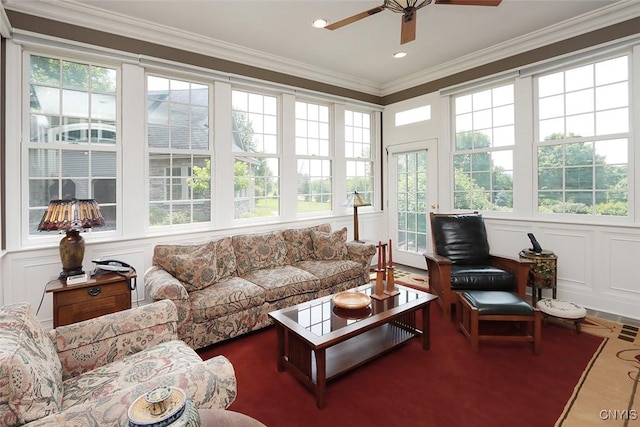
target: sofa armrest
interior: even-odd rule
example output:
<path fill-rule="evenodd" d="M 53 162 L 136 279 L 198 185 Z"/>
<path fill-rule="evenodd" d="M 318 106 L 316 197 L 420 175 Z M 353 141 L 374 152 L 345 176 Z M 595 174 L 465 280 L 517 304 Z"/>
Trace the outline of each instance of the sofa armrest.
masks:
<path fill-rule="evenodd" d="M 151 266 L 144 274 L 144 280 L 145 292 L 155 301 L 166 299 L 175 300 L 181 300 L 190 299 L 187 290 L 179 280 L 168 272 L 160 267 L 156 266 Z"/>
<path fill-rule="evenodd" d="M 178 337 L 189 345 L 193 347 L 193 316 L 191 306 L 190 296 L 182 282 L 165 270 L 158 266 L 152 266 L 145 272 L 144 277 L 145 292 L 155 301 L 166 299 L 172 300 L 176 306 L 178 313 Z"/>
<path fill-rule="evenodd" d="M 86 402 L 71 406 L 59 412 L 37 420 L 25 425 L 25 427 L 76 426 L 128 426 L 127 409 L 137 398 L 152 389 L 159 386 L 172 386 L 181 388 L 194 403 L 197 408 L 227 409 L 235 399 L 237 394 L 237 382 L 233 366 L 230 361 L 223 356 L 216 356 L 211 359 L 185 369 L 158 376 L 153 379 L 126 390 L 114 391 L 113 395 L 101 396 Z"/>
<path fill-rule="evenodd" d="M 178 315 L 175 304 L 169 300 L 164 300 L 136 308 L 122 311 L 64 326 L 49 331 L 49 336 L 54 344 L 62 365 L 63 380 L 77 375 L 167 341 L 178 339 L 177 326 Z"/>
<path fill-rule="evenodd" d="M 346 244 L 348 252 L 347 257 L 352 260 L 361 264 L 364 269 L 368 270 L 371 264 L 371 261 L 377 250 L 375 244 L 354 242 L 349 241 Z"/>

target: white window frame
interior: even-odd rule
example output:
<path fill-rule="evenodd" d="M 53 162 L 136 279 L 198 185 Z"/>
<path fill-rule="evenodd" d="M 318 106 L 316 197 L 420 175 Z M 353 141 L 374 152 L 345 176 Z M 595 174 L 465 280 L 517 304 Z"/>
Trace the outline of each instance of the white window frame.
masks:
<path fill-rule="evenodd" d="M 532 74 L 533 96 L 532 102 L 534 111 L 532 161 L 533 168 L 532 203 L 533 215 L 539 218 L 546 218 L 572 222 L 623 223 L 632 222 L 634 218 L 635 206 L 638 202 L 634 196 L 634 183 L 637 179 L 635 171 L 639 158 L 633 154 L 638 152 L 634 143 L 634 123 L 638 122 L 637 116 L 640 111 L 640 105 L 633 105 L 639 101 L 634 95 L 640 80 L 640 44 L 632 48 L 618 48 L 603 52 L 599 50 L 597 55 L 591 55 L 580 60 L 571 60 L 555 62 L 553 67 L 545 69 L 535 69 L 536 73 Z M 539 185 L 538 152 L 539 148 L 547 146 L 575 144 L 575 143 L 604 141 L 614 139 L 627 139 L 627 216 L 601 215 L 590 213 L 586 214 L 539 212 Z M 541 141 L 540 125 L 538 78 L 548 75 L 581 67 L 587 65 L 592 65 L 623 56 L 628 56 L 628 105 L 628 132 L 571 138 L 566 138 L 561 140 Z M 591 192 L 596 192 L 594 174 Z M 572 191 L 563 186 L 562 192 Z M 563 166 L 563 175 L 567 166 Z M 597 87 L 594 82 L 593 89 Z M 594 107 L 593 114 L 597 112 Z M 567 91 L 562 91 L 563 96 Z"/>
<path fill-rule="evenodd" d="M 167 229 L 198 227 L 214 223 L 215 213 L 214 197 L 215 191 L 214 184 L 215 166 L 212 119 L 214 106 L 213 101 L 213 82 L 188 76 L 147 69 L 144 74 L 145 88 L 144 92 L 145 118 L 145 141 L 144 145 L 145 155 L 145 178 L 147 185 L 146 209 L 147 213 L 146 218 L 147 228 L 152 231 Z M 172 80 L 205 86 L 208 88 L 207 110 L 207 118 L 208 128 L 206 148 L 197 148 L 149 147 L 148 83 L 149 77 Z M 152 154 L 167 155 L 171 158 L 168 168 L 172 171 L 178 167 L 180 167 L 182 172 L 186 167 L 193 175 L 194 157 L 210 161 L 210 190 L 209 198 L 195 199 L 192 194 L 188 199 L 181 199 L 183 203 L 177 202 L 171 197 L 165 197 L 164 203 L 170 205 L 172 214 L 174 205 L 184 205 L 188 203 L 190 207 L 190 221 L 183 223 L 170 220 L 169 224 L 161 224 L 157 225 L 151 224 L 151 211 L 153 204 L 151 198 L 151 180 L 161 178 L 157 176 L 151 176 L 150 161 Z M 194 207 L 199 203 L 208 204 L 210 213 L 207 221 L 195 221 Z M 175 166 L 173 162 L 173 158 L 191 157 L 190 166 Z M 168 180 L 170 186 L 176 185 L 172 181 L 178 177 L 165 175 L 162 179 Z M 201 105 L 189 103 L 184 105 L 203 107 Z M 163 193 L 166 193 L 167 183 L 163 187 Z M 180 174 L 180 179 L 185 175 Z M 172 126 L 168 126 L 169 132 Z"/>
<path fill-rule="evenodd" d="M 275 159 L 278 163 L 278 174 L 277 178 L 278 186 L 277 195 L 278 203 L 278 214 L 269 216 L 250 216 L 246 218 L 235 218 L 235 208 L 234 211 L 234 221 L 249 222 L 249 221 L 270 220 L 276 219 L 281 217 L 283 208 L 282 188 L 283 168 L 282 129 L 282 96 L 268 91 L 255 88 L 246 88 L 241 86 L 235 87 L 231 87 L 233 100 L 233 92 L 237 91 L 245 93 L 251 96 L 252 94 L 263 97 L 271 97 L 275 99 L 277 104 L 276 109 L 275 152 L 255 151 L 256 152 L 236 151 L 232 150 L 232 154 L 234 159 L 234 168 L 235 162 L 243 158 L 249 157 L 253 157 L 257 159 Z M 235 111 L 234 106 L 231 105 L 230 110 L 232 117 Z M 234 190 L 234 205 L 236 201 L 235 188 Z M 253 197 L 254 201 L 257 198 Z M 266 134 L 260 133 L 264 136 Z M 235 181 L 235 176 L 233 182 Z"/>
<path fill-rule="evenodd" d="M 69 54 L 67 50 L 63 50 L 6 44 L 12 46 L 8 50 L 20 55 L 20 67 L 22 78 L 20 88 L 20 116 L 22 125 L 20 129 L 22 143 L 20 147 L 21 168 L 20 173 L 20 190 L 23 201 L 20 208 L 22 226 L 20 230 L 24 247 L 48 241 L 59 240 L 59 235 L 52 233 L 31 233 L 30 222 L 30 214 L 32 210 L 30 206 L 29 169 L 29 151 L 33 149 L 52 149 L 60 152 L 67 151 L 79 151 L 115 153 L 116 173 L 115 177 L 116 198 L 114 203 L 107 203 L 102 206 L 113 206 L 116 217 L 116 224 L 110 223 L 108 229 L 97 228 L 91 232 L 103 235 L 120 232 L 122 221 L 122 209 L 120 208 L 122 181 L 120 165 L 121 141 L 122 64 L 105 57 L 87 54 Z M 46 143 L 30 142 L 30 131 L 30 59 L 31 55 L 113 69 L 116 71 L 116 89 L 115 94 L 116 100 L 115 127 L 116 139 L 114 145 L 94 144 L 88 143 L 79 145 L 62 142 Z M 88 175 L 87 180 L 89 198 L 93 198 L 91 180 L 96 176 Z"/>

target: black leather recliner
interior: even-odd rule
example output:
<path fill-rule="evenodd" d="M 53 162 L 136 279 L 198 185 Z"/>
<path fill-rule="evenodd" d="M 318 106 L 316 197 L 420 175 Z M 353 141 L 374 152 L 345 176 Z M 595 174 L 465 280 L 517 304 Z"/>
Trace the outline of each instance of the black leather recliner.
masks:
<path fill-rule="evenodd" d="M 485 225 L 481 214 L 439 214 L 431 213 L 430 217 L 434 254 L 424 254 L 427 263 L 430 291 L 438 295 L 440 304 L 447 319 L 451 319 L 451 306 L 457 302 L 457 292 L 470 290 L 501 291 L 513 292 L 525 299 L 527 276 L 532 262 L 518 257 L 510 257 L 491 255 Z"/>

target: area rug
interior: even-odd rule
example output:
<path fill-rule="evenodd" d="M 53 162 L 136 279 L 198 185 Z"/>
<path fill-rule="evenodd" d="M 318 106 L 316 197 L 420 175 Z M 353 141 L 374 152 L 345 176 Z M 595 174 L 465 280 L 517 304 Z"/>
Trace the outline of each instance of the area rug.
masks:
<path fill-rule="evenodd" d="M 582 330 L 587 333 L 605 338 L 583 374 L 556 425 L 558 427 L 577 427 L 606 425 L 617 426 L 640 426 L 640 400 L 639 396 L 640 366 L 640 337 L 639 328 L 635 326 L 589 316 L 583 323 Z"/>
<path fill-rule="evenodd" d="M 544 328 L 542 354 L 534 356 L 529 345 L 521 343 L 484 343 L 478 352 L 473 352 L 467 339 L 456 330 L 454 323 L 444 320 L 440 306 L 431 304 L 431 348 L 425 352 L 417 340 L 412 340 L 399 348 L 329 383 L 326 396 L 326 409 L 317 409 L 313 395 L 288 372 L 278 372 L 276 365 L 276 330 L 268 328 L 197 351 L 204 360 L 221 353 L 232 361 L 238 382 L 238 396 L 229 409 L 249 415 L 270 427 L 323 427 L 330 426 L 353 427 L 473 426 L 478 427 L 528 427 L 553 426 L 603 338 L 584 333 L 580 334 L 562 326 L 550 325 Z"/>

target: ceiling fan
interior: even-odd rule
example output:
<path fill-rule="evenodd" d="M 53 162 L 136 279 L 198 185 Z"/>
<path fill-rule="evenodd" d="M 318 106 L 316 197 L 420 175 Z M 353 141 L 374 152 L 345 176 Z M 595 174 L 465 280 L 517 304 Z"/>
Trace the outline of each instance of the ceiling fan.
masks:
<path fill-rule="evenodd" d="M 367 17 L 378 13 L 386 9 L 388 9 L 396 13 L 402 13 L 401 40 L 401 45 L 416 39 L 416 24 L 417 10 L 430 4 L 433 0 L 385 0 L 382 5 L 357 14 L 324 27 L 329 30 L 334 30 L 355 22 Z M 464 5 L 487 6 L 498 6 L 502 0 L 435 0 L 435 4 Z"/>

